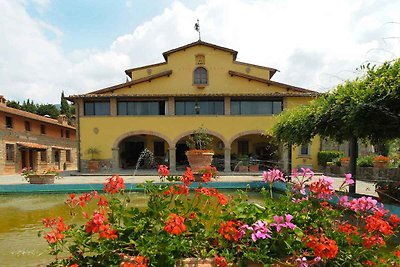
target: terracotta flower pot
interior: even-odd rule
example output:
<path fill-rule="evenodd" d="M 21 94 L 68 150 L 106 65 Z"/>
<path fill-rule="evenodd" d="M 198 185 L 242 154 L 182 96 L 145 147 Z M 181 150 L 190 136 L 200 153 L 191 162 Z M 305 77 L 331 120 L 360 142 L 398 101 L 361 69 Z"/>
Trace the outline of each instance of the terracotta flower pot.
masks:
<path fill-rule="evenodd" d="M 89 162 L 88 160 L 88 165 L 87 167 L 90 173 L 93 173 L 98 171 L 99 169 L 99 161 L 95 160 L 90 160 Z"/>
<path fill-rule="evenodd" d="M 30 175 L 28 176 L 28 180 L 30 184 L 54 184 L 55 176 L 56 175 L 50 174 L 43 174 L 41 175 Z"/>
<path fill-rule="evenodd" d="M 248 172 L 249 168 L 248 170 L 248 166 L 240 165 L 238 167 L 238 171 L 241 172 Z"/>
<path fill-rule="evenodd" d="M 374 161 L 373 164 L 375 168 L 386 168 L 388 166 L 388 162 L 378 161 Z"/>
<path fill-rule="evenodd" d="M 252 164 L 254 165 L 250 165 L 249 168 L 249 172 L 259 172 L 259 164 Z"/>
<path fill-rule="evenodd" d="M 211 165 L 214 153 L 212 152 L 214 151 L 206 150 L 189 150 L 185 152 L 185 153 L 188 159 L 192 171 L 196 172 L 200 170 L 202 170 Z"/>

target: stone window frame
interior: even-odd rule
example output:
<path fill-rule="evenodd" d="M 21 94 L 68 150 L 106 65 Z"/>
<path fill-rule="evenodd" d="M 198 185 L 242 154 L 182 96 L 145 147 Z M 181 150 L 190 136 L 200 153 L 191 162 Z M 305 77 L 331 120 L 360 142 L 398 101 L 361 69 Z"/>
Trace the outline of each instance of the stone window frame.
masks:
<path fill-rule="evenodd" d="M 46 125 L 42 124 L 40 126 L 40 133 L 43 135 L 47 134 L 46 133 Z"/>
<path fill-rule="evenodd" d="M 198 66 L 200 67 L 196 67 L 193 72 L 193 85 L 196 86 L 205 86 L 209 85 L 209 76 L 207 68 L 204 66 Z M 205 78 L 199 77 L 195 77 L 199 75 L 204 75 L 204 73 L 199 73 L 200 70 L 204 70 L 206 75 L 205 80 L 205 82 L 204 82 L 201 80 Z M 199 80 L 199 81 L 196 80 L 200 79 Z"/>
<path fill-rule="evenodd" d="M 24 123 L 25 131 L 30 132 L 31 130 L 31 123 L 28 121 L 24 121 Z"/>
<path fill-rule="evenodd" d="M 67 149 L 66 152 L 66 162 L 72 162 L 71 151 L 72 150 Z"/>
<path fill-rule="evenodd" d="M 5 157 L 7 162 L 14 162 L 15 160 L 15 144 L 6 143 L 5 146 Z"/>
<path fill-rule="evenodd" d="M 308 144 L 303 144 L 300 146 L 299 147 L 299 156 L 302 157 L 307 157 L 311 155 L 311 148 L 310 143 L 306 143 Z M 306 149 L 306 153 L 302 153 L 305 152 Z"/>
<path fill-rule="evenodd" d="M 40 151 L 40 161 L 43 162 L 47 162 L 47 150 L 44 150 Z"/>
<path fill-rule="evenodd" d="M 13 119 L 13 117 L 9 116 L 5 116 L 5 124 L 7 129 L 12 129 L 14 125 L 12 124 L 14 124 Z"/>

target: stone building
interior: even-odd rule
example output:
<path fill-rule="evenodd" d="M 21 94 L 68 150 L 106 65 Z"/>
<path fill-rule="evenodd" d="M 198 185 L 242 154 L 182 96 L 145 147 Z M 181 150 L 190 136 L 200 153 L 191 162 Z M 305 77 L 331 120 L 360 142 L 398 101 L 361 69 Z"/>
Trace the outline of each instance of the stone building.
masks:
<path fill-rule="evenodd" d="M 76 128 L 68 124 L 67 116 L 61 114 L 57 120 L 6 106 L 6 102 L 4 97 L 0 95 L 0 116 L 1 120 L 0 131 L 0 174 L 14 174 L 19 172 L 22 168 L 27 167 L 36 170 L 47 168 L 56 168 L 62 170 L 77 170 L 77 151 Z"/>

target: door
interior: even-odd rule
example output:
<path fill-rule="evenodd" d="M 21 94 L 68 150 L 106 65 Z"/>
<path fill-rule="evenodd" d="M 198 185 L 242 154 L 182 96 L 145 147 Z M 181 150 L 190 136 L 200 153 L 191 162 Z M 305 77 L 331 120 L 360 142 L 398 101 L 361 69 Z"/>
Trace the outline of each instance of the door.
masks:
<path fill-rule="evenodd" d="M 141 153 L 142 152 L 143 152 L 145 147 L 144 142 L 140 141 L 137 142 L 133 141 L 129 141 L 125 143 L 126 163 L 126 167 L 129 168 L 133 168 L 135 167 Z"/>

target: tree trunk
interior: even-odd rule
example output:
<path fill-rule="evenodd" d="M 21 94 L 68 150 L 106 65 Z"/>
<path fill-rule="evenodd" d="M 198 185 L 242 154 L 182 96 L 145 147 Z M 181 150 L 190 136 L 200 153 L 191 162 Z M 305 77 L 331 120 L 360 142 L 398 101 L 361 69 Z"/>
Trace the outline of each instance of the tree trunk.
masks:
<path fill-rule="evenodd" d="M 354 180 L 354 184 L 350 185 L 349 189 L 349 193 L 351 194 L 355 194 L 356 192 L 356 174 L 357 167 L 358 147 L 358 140 L 356 136 L 352 136 L 349 141 L 349 153 L 350 159 L 349 168 L 350 172 L 352 175 L 352 179 Z"/>
<path fill-rule="evenodd" d="M 288 144 L 288 160 L 287 165 L 288 175 L 291 175 L 292 169 L 292 145 L 290 144 Z"/>

